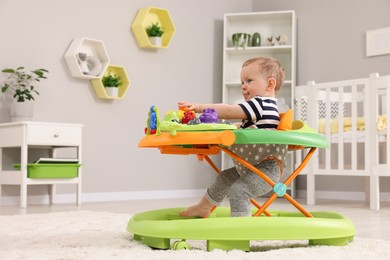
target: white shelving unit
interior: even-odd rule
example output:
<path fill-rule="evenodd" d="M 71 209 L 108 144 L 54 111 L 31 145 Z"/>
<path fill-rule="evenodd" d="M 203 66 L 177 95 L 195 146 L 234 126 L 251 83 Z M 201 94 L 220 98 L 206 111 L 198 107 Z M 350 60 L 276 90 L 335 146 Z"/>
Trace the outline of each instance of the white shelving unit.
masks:
<path fill-rule="evenodd" d="M 285 83 L 279 94 L 279 100 L 284 99 L 284 104 L 293 109 L 293 103 L 294 89 L 296 82 L 296 18 L 295 11 L 289 10 L 287 11 L 267 12 L 237 13 L 225 14 L 224 19 L 223 73 L 223 84 L 222 88 L 223 94 L 223 103 L 236 104 L 243 101 L 241 93 L 240 73 L 243 62 L 248 59 L 261 56 L 272 57 L 276 59 L 281 63 L 285 70 L 286 76 Z M 232 35 L 236 33 L 246 33 L 252 35 L 256 32 L 260 33 L 261 37 L 261 46 L 253 47 L 249 46 L 245 47 L 234 47 L 232 39 Z M 273 46 L 269 45 L 267 38 L 272 37 L 274 38 L 284 34 L 287 38 L 287 42 L 280 46 L 277 41 Z M 227 155 L 222 154 L 222 170 L 233 166 L 232 161 Z M 288 168 L 292 167 L 293 163 L 292 153 L 289 156 Z M 289 168 L 286 172 L 290 172 Z M 282 107 L 281 112 L 284 112 Z"/>

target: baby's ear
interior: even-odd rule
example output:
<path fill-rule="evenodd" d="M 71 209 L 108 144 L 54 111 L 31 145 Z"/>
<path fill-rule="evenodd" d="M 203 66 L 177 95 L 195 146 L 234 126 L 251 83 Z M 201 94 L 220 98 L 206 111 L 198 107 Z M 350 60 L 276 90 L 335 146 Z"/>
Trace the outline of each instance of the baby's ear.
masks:
<path fill-rule="evenodd" d="M 276 87 L 276 80 L 273 78 L 269 78 L 268 80 L 268 84 L 267 88 L 275 89 Z"/>

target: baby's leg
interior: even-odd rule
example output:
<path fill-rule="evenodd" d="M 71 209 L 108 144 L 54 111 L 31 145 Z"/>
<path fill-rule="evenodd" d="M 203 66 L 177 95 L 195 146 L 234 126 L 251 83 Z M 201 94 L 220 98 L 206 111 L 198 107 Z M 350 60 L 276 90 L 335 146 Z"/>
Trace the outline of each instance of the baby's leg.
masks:
<path fill-rule="evenodd" d="M 234 217 L 252 216 L 252 205 L 250 201 L 251 198 L 255 198 L 263 195 L 267 193 L 272 190 L 272 187 L 260 177 L 256 174 L 252 172 L 248 172 L 242 176 L 232 186 L 229 192 L 229 198 L 231 209 L 231 216 Z M 280 169 L 279 165 L 273 160 L 267 160 L 256 167 L 264 173 L 275 182 L 279 181 L 281 176 Z"/>
<path fill-rule="evenodd" d="M 206 193 L 199 202 L 199 203 L 190 207 L 184 211 L 179 214 L 182 216 L 191 216 L 208 217 L 210 214 L 210 212 L 214 206 L 219 206 L 227 195 L 231 186 L 239 177 L 239 175 L 234 167 L 229 169 L 222 171 L 217 177 L 215 181 L 212 186 L 208 189 Z"/>

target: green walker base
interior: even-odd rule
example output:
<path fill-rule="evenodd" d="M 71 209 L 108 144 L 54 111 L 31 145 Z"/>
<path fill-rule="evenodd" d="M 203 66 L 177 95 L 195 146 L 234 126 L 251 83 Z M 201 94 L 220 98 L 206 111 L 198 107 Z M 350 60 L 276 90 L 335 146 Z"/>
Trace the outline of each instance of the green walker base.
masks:
<path fill-rule="evenodd" d="M 272 217 L 265 216 L 232 218 L 230 216 L 230 208 L 226 207 L 217 207 L 210 218 L 183 218 L 178 215 L 185 208 L 174 208 L 149 211 L 137 214 L 130 219 L 127 226 L 127 230 L 134 234 L 134 239 L 141 242 L 153 248 L 164 249 L 189 249 L 190 247 L 186 240 L 207 240 L 207 251 L 215 249 L 229 250 L 238 249 L 244 251 L 250 251 L 250 241 L 255 240 L 308 240 L 310 245 L 324 245 L 345 246 L 352 240 L 356 232 L 353 224 L 349 219 L 338 213 L 329 211 L 315 212 L 310 212 L 314 218 L 305 217 L 301 212 L 271 211 Z M 171 245 L 171 239 L 179 240 Z"/>

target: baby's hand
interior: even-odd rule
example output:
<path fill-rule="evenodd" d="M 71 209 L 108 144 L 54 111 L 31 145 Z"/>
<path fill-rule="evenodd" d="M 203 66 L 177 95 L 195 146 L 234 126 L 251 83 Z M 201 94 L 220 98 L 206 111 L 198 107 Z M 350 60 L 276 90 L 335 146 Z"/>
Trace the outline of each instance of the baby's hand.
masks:
<path fill-rule="evenodd" d="M 196 110 L 196 105 L 188 102 L 178 102 L 178 105 L 179 109 L 184 110 Z"/>

